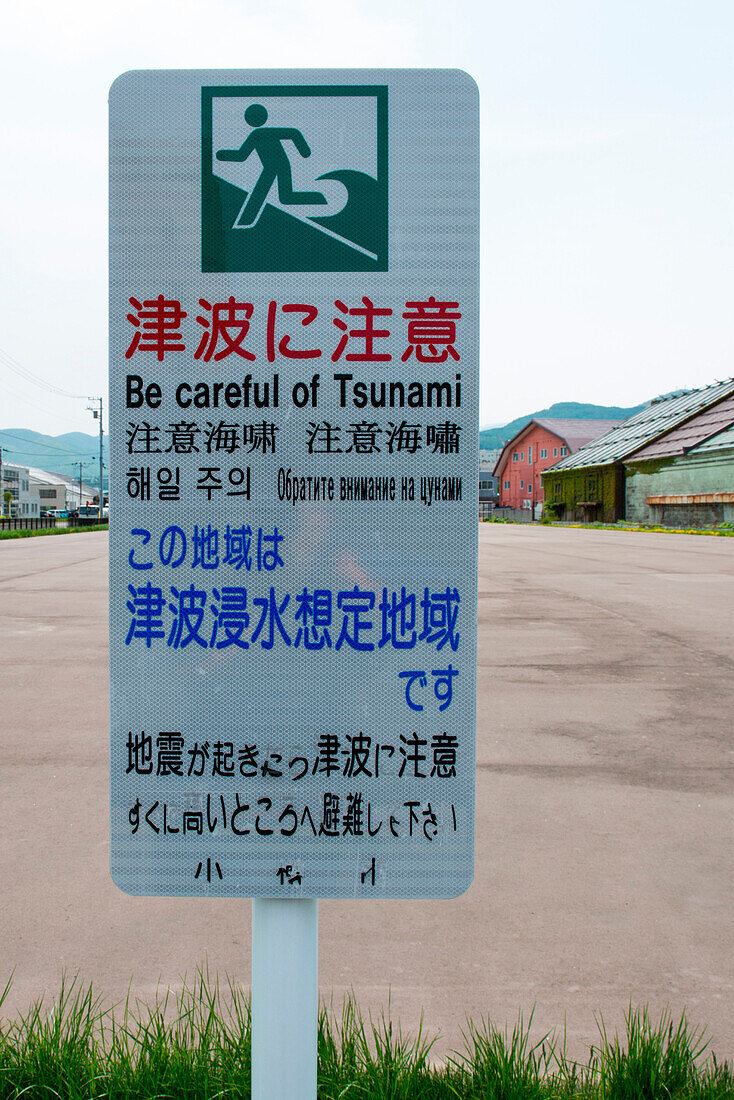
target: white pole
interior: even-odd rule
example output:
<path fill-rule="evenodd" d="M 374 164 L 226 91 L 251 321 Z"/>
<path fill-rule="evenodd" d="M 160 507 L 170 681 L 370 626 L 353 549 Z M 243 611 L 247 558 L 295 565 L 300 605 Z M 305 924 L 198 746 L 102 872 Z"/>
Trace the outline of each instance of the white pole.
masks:
<path fill-rule="evenodd" d="M 318 901 L 311 899 L 252 899 L 252 1100 L 316 1100 L 317 1089 L 318 948 Z"/>

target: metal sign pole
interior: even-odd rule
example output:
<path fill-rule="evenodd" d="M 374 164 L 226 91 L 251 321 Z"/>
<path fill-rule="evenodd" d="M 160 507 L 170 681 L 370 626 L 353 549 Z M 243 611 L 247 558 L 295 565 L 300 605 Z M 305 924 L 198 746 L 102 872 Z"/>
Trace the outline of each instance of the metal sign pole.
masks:
<path fill-rule="evenodd" d="M 318 901 L 313 899 L 252 899 L 252 1049 L 251 1100 L 272 1100 L 276 1097 L 291 1100 L 316 1100 L 317 1087 L 318 961 Z"/>

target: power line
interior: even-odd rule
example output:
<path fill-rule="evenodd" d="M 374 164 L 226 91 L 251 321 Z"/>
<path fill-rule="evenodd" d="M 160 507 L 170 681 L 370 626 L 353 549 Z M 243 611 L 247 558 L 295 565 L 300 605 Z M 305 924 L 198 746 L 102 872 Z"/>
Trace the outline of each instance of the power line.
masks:
<path fill-rule="evenodd" d="M 10 455 L 22 456 L 10 462 L 11 465 L 34 465 L 28 463 L 24 452 L 2 446 L 3 452 Z M 69 468 L 79 463 L 72 461 L 58 462 L 54 459 L 54 470 Z M 98 456 L 92 455 L 84 455 L 85 465 L 94 460 Z M 42 469 L 46 467 L 37 467 Z"/>
<path fill-rule="evenodd" d="M 35 399 L 31 400 L 23 396 L 13 389 L 3 380 L 0 384 L 4 392 L 11 394 L 15 399 L 27 405 L 36 412 L 41 411 L 50 415 L 58 421 L 62 421 L 71 424 L 77 423 L 70 418 L 70 416 L 62 414 L 60 415 L 57 409 L 52 409 L 47 406 L 41 404 Z"/>
<path fill-rule="evenodd" d="M 63 454 L 74 455 L 78 455 L 80 451 L 74 451 L 52 445 L 35 440 L 25 440 L 21 437 L 4 429 L 0 429 L 0 437 L 14 439 L 28 444 L 27 449 L 31 451 L 37 448 L 42 448 L 57 451 Z M 23 453 L 16 450 L 14 453 Z M 84 456 L 88 458 L 94 456 Z"/>
<path fill-rule="evenodd" d="M 87 395 L 73 394 L 46 381 L 26 368 L 21 364 L 9 353 L 0 347 L 0 363 L 1 363 L 20 377 L 52 393 L 72 399 L 87 399 Z"/>

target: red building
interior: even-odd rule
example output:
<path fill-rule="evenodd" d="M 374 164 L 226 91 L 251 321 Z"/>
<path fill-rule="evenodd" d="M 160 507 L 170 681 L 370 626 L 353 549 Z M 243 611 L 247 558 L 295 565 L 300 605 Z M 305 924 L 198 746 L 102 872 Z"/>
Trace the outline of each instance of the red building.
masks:
<path fill-rule="evenodd" d="M 622 421 L 615 420 L 550 419 L 532 419 L 504 446 L 493 471 L 499 482 L 499 507 L 535 510 L 536 504 L 542 504 L 544 497 L 540 475 L 562 458 L 604 434 Z"/>

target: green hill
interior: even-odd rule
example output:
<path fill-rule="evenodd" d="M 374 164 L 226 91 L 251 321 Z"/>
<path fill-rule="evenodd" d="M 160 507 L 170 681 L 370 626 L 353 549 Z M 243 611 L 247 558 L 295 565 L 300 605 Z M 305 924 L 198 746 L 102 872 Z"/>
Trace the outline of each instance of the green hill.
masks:
<path fill-rule="evenodd" d="M 99 437 L 76 432 L 55 436 L 48 436 L 23 428 L 0 429 L 0 444 L 4 461 L 38 468 L 66 476 L 77 477 L 79 472 L 78 462 L 83 462 L 83 480 L 97 485 L 99 468 Z M 104 437 L 104 462 L 107 467 L 108 439 Z"/>
<path fill-rule="evenodd" d="M 625 420 L 640 411 L 644 405 L 626 408 L 571 402 L 558 402 L 545 409 L 517 418 L 504 426 L 485 429 L 479 435 L 481 449 L 490 450 L 501 447 L 516 434 L 519 429 L 531 419 L 598 419 Z"/>

